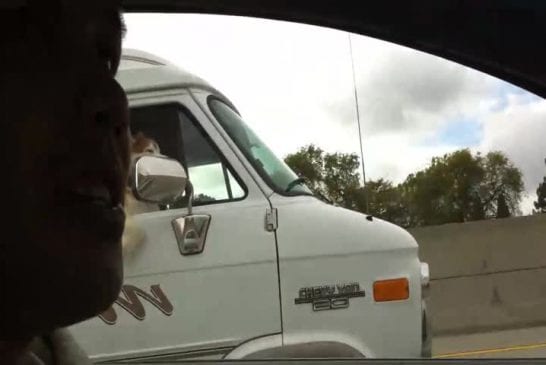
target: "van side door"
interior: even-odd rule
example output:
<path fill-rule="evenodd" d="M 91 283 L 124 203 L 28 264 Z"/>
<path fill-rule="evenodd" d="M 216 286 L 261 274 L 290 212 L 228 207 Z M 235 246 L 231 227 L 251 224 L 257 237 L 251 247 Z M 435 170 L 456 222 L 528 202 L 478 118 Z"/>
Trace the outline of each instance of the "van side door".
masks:
<path fill-rule="evenodd" d="M 254 338 L 281 332 L 281 324 L 275 234 L 266 229 L 265 216 L 271 204 L 218 131 L 185 90 L 159 93 L 130 95 L 132 134 L 141 132 L 157 141 L 162 154 L 180 161 L 187 171 L 194 188 L 194 214 L 210 217 L 202 251 L 189 254 L 182 249 L 184 244 L 175 233 L 173 224 L 188 215 L 187 197 L 173 204 L 135 215 L 130 219 L 140 230 L 136 240 L 125 251 L 125 286 L 118 300 L 104 316 L 95 318 L 73 327 L 72 331 L 83 348 L 95 360 L 131 358 L 156 358 L 177 360 L 187 358 L 220 358 L 241 343 Z"/>

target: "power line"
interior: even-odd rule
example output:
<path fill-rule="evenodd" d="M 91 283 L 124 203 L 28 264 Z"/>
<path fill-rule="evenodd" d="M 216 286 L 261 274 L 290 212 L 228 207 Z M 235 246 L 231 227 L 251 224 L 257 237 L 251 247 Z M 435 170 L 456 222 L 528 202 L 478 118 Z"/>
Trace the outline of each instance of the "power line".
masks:
<path fill-rule="evenodd" d="M 352 72 L 355 103 L 358 129 L 359 140 L 361 160 L 362 171 L 364 191 L 365 205 L 366 209 L 366 213 L 369 213 L 368 196 L 366 185 L 366 179 L 364 158 L 363 147 L 363 142 L 361 128 L 360 114 L 358 98 L 358 93 L 356 81 L 355 67 L 354 62 L 351 34 L 347 33 L 348 37 L 350 53 Z"/>

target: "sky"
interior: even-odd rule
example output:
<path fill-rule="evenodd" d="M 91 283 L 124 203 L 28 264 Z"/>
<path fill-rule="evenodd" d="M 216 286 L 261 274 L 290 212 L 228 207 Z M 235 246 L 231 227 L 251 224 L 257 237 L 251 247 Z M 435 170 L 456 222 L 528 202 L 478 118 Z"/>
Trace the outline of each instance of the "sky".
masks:
<path fill-rule="evenodd" d="M 538 185 L 546 173 L 546 101 L 526 91 L 480 72 L 434 56 L 390 43 L 331 29 L 301 24 L 252 18 L 194 14 L 127 14 L 126 21 L 128 31 L 124 41 L 124 47 L 147 51 L 205 79 L 225 94 L 236 106 L 246 121 L 269 147 L 281 158 L 303 146 L 312 143 L 329 152 L 360 153 L 355 96 L 356 85 L 362 133 L 366 179 L 386 178 L 396 183 L 403 181 L 408 174 L 425 168 L 433 157 L 464 148 L 484 153 L 494 150 L 504 151 L 523 173 L 526 192 L 521 203 L 522 214 L 530 214 Z M 351 47 L 354 64 L 354 80 L 351 61 Z"/>

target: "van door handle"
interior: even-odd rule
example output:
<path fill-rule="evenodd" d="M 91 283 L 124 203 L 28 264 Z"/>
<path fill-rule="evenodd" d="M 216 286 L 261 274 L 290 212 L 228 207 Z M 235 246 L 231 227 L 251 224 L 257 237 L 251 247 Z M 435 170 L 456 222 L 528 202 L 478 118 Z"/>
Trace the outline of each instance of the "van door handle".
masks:
<path fill-rule="evenodd" d="M 211 215 L 192 215 L 194 214 L 172 220 L 172 224 L 175 234 L 180 252 L 183 255 L 192 255 L 199 254 L 203 252 L 211 219 Z"/>

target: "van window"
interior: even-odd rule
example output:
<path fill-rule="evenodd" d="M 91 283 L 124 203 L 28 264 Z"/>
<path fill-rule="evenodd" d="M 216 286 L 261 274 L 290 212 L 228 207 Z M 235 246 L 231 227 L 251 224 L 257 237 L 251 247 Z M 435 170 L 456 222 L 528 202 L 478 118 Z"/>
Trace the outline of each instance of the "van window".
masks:
<path fill-rule="evenodd" d="M 139 133 L 153 140 L 158 144 L 161 154 L 178 160 L 185 167 L 194 188 L 194 205 L 199 205 L 237 200 L 244 198 L 246 194 L 246 190 L 224 158 L 205 133 L 194 120 L 189 111 L 176 104 L 166 104 L 131 108 L 131 130 L 133 137 Z M 184 196 L 177 203 L 169 205 L 170 209 L 185 207 L 188 201 Z"/>
<path fill-rule="evenodd" d="M 274 191 L 283 195 L 312 195 L 311 191 L 286 164 L 273 153 L 246 124 L 240 116 L 231 108 L 223 102 L 212 96 L 208 101 L 209 106 L 213 114 L 256 170 Z"/>

